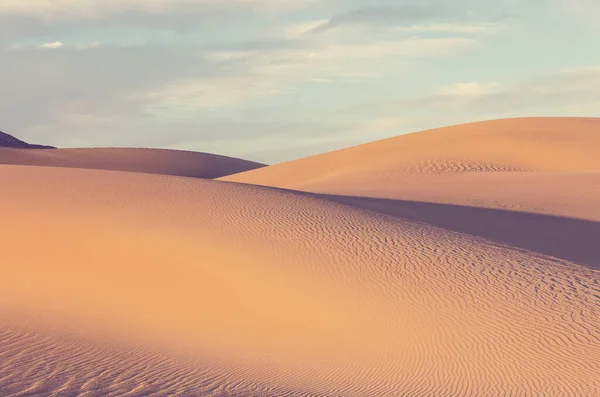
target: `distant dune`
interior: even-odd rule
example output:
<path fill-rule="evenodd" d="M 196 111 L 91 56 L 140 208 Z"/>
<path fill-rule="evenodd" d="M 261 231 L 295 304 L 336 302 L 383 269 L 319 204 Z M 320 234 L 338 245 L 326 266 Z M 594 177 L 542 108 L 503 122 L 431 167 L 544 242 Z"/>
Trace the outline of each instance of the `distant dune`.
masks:
<path fill-rule="evenodd" d="M 12 136 L 1 131 L 0 132 L 0 148 L 8 148 L 31 149 L 53 149 L 53 147 L 49 146 L 42 145 L 32 144 L 27 143 Z"/>
<path fill-rule="evenodd" d="M 170 396 L 301 397 L 430 396 L 600 396 L 600 158 L 600 119 L 518 119 L 479 123 L 422 132 L 229 176 L 224 181 L 149 175 L 179 165 L 180 152 L 109 149 L 50 151 L 59 157 L 44 157 L 33 151 L 0 149 L 0 157 L 42 166 L 0 165 L 0 393 L 2 397 L 45 396 Z M 106 168 L 106 163 L 148 174 L 105 170 L 64 168 L 76 163 L 100 165 L 76 168 Z M 203 154 L 185 154 L 201 164 Z"/>
<path fill-rule="evenodd" d="M 0 164 L 60 167 L 113 170 L 203 178 L 211 179 L 263 167 L 265 165 L 240 159 L 204 153 L 174 150 L 154 149 L 120 148 L 61 149 L 41 151 L 6 149 L 0 148 Z"/>

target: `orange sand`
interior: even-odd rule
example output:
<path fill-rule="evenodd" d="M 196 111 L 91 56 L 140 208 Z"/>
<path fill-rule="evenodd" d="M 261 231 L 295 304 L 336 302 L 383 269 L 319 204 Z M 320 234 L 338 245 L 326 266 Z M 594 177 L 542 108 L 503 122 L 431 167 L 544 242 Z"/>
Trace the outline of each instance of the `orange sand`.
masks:
<path fill-rule="evenodd" d="M 588 119 L 525 119 L 476 124 L 404 136 L 356 148 L 274 166 L 227 178 L 244 182 L 306 190 L 301 192 L 242 184 L 109 171 L 1 165 L 0 227 L 0 391 L 2 396 L 446 396 L 479 395 L 593 396 L 600 394 L 600 273 L 593 245 L 599 239 L 598 175 L 599 121 Z M 409 142 L 406 155 L 399 149 Z"/>

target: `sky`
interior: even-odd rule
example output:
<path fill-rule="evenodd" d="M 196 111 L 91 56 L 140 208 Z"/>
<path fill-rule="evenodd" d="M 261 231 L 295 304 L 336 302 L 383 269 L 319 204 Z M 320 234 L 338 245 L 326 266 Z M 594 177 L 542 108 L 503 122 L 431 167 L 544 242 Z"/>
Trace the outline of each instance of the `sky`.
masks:
<path fill-rule="evenodd" d="M 202 151 L 249 159 L 271 164 L 419 130 L 479 120 L 527 116 L 600 116 L 600 0 L 395 0 L 0 0 L 0 129 L 26 141 L 64 147 L 156 147 Z"/>

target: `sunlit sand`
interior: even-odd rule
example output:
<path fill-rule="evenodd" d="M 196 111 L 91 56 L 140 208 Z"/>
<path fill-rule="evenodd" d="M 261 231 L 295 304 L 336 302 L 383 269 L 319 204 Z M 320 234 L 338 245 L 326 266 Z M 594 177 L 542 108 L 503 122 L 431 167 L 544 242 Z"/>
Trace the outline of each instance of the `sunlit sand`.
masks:
<path fill-rule="evenodd" d="M 0 267 L 0 396 L 489 396 L 512 395 L 592 396 L 600 394 L 600 155 L 600 119 L 515 119 L 465 125 L 415 133 L 330 153 L 248 171 L 259 164 L 197 153 L 115 149 L 20 151 L 0 149 Z"/>

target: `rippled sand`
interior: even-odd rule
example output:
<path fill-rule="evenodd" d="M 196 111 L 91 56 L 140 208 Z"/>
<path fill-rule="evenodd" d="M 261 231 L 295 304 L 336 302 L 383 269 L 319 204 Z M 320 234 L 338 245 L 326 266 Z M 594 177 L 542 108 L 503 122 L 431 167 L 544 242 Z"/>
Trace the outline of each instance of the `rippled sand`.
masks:
<path fill-rule="evenodd" d="M 251 171 L 253 183 L 277 186 L 280 175 L 306 182 L 303 192 L 227 182 L 100 170 L 0 165 L 0 242 L 0 396 L 496 396 L 500 395 L 593 396 L 600 394 L 600 275 L 596 244 L 599 236 L 598 166 L 590 152 L 598 147 L 599 121 L 575 119 L 565 133 L 518 135 L 537 121 L 508 121 L 506 132 L 493 130 L 490 146 L 507 138 L 515 151 L 507 161 L 484 145 L 480 125 L 473 126 L 480 150 L 475 157 L 445 158 L 446 172 L 389 171 L 398 183 L 389 190 L 379 177 L 353 176 L 348 170 L 327 172 L 329 184 L 314 178 L 313 159 Z M 546 152 L 564 153 L 565 147 L 580 154 L 553 163 Z M 434 148 L 431 161 L 418 159 L 418 164 L 440 164 Z M 393 150 L 399 169 L 403 170 L 401 149 Z M 590 123 L 594 127 L 578 135 L 571 132 Z M 425 135 L 453 135 L 451 129 Z M 361 168 L 361 157 L 356 153 L 354 166 Z"/>

